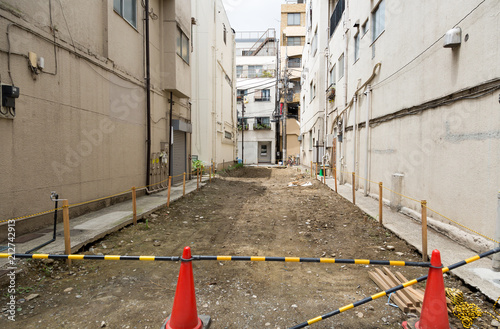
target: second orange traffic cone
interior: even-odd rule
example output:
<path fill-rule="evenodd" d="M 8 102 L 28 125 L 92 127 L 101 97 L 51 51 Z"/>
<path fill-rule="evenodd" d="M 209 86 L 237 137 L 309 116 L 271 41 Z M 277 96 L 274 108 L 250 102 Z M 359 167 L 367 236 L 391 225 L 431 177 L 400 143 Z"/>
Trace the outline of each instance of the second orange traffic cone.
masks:
<path fill-rule="evenodd" d="M 438 250 L 433 250 L 431 258 L 431 266 L 429 270 L 420 319 L 406 321 L 402 323 L 403 328 L 408 329 L 450 329 L 449 323 L 445 292 L 440 253 Z"/>

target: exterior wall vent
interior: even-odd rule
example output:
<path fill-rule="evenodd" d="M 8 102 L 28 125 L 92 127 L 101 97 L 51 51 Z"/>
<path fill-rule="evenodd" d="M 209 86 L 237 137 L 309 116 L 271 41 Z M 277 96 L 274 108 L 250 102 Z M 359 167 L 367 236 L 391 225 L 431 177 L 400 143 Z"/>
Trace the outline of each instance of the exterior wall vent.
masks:
<path fill-rule="evenodd" d="M 461 42 L 461 28 L 459 27 L 455 27 L 455 28 L 448 30 L 445 35 L 444 39 L 444 43 L 443 47 L 448 48 L 454 48 L 460 46 Z"/>

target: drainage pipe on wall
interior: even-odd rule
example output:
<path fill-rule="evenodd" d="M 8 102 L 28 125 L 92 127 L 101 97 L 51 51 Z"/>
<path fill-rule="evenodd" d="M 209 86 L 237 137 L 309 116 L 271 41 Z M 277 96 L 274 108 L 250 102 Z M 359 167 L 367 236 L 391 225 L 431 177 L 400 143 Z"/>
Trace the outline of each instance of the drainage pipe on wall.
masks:
<path fill-rule="evenodd" d="M 356 151 L 357 123 L 357 115 L 358 103 L 357 98 L 358 98 L 357 94 L 355 94 L 353 100 L 354 104 L 353 121 L 353 161 L 352 172 L 356 172 Z M 352 183 L 355 184 L 355 182 Z"/>
<path fill-rule="evenodd" d="M 369 176 L 368 178 L 369 160 L 369 141 L 370 127 L 369 118 L 371 110 L 371 85 L 367 85 L 366 96 L 367 94 L 366 115 L 366 137 L 365 158 L 365 173 L 364 175 L 366 180 L 365 185 L 365 196 L 368 196 Z"/>
<path fill-rule="evenodd" d="M 145 58 L 146 62 L 146 103 L 147 140 L 146 139 L 147 148 L 146 181 L 146 185 L 149 186 L 151 179 L 151 170 L 150 166 L 151 162 L 151 101 L 150 88 L 151 90 L 150 81 L 150 44 L 149 21 L 149 0 L 145 0 L 145 36 L 146 44 L 145 48 L 146 54 Z"/>

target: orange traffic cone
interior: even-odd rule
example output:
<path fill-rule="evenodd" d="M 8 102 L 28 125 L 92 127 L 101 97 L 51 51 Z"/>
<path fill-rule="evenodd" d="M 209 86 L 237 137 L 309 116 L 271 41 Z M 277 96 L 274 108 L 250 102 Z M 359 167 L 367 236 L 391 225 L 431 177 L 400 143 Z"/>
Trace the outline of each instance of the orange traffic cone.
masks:
<path fill-rule="evenodd" d="M 420 319 L 413 319 L 402 323 L 403 328 L 408 329 L 448 329 L 450 328 L 447 309 L 441 259 L 439 250 L 433 250 L 431 258 L 431 266 L 429 270 L 424 297 Z"/>
<path fill-rule="evenodd" d="M 191 252 L 190 247 L 185 247 L 183 251 L 182 259 L 174 300 L 171 316 L 166 319 L 165 323 L 162 327 L 162 329 L 198 329 L 202 328 L 203 324 L 197 313 L 196 299 L 195 292 L 192 266 L 191 259 Z"/>

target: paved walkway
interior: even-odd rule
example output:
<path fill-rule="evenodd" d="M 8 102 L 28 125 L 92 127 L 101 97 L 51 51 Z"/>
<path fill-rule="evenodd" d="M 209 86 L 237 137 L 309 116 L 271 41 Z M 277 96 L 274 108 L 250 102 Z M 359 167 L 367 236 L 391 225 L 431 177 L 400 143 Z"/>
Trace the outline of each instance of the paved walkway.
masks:
<path fill-rule="evenodd" d="M 133 222 L 132 199 L 74 218 L 70 219 L 70 239 L 72 252 L 75 252 L 83 246 L 99 239 Z M 165 206 L 167 202 L 167 189 L 153 194 L 138 197 L 136 203 L 138 220 Z M 53 235 L 53 225 L 32 233 L 26 235 L 36 236 L 36 238 L 21 243 L 15 242 L 15 253 L 23 253 L 44 243 L 52 239 Z M 65 254 L 63 224 L 58 222 L 56 233 L 56 241 L 49 244 L 36 251 L 37 253 L 60 254 Z M 174 201 L 181 198 L 183 193 L 182 183 L 180 186 L 172 186 L 170 202 Z M 186 194 L 196 190 L 197 186 L 196 178 L 186 182 Z M 209 180 L 209 176 L 207 175 L 202 178 L 202 182 L 200 188 Z M 0 259 L 0 269 L 7 263 L 7 259 Z M 22 237 L 16 237 L 16 240 L 23 240 Z"/>
<path fill-rule="evenodd" d="M 492 300 L 496 300 L 500 295 L 500 272 L 494 272 L 492 269 L 492 260 L 489 258 L 484 258 L 468 264 L 452 271 L 452 273 L 460 278 L 469 285 L 475 287 Z M 415 220 L 399 212 L 391 210 L 392 209 L 384 205 L 383 214 L 383 225 L 422 253 L 421 224 Z M 428 251 L 429 255 L 435 248 L 440 251 L 443 265 L 447 266 L 466 259 L 476 255 L 477 253 L 461 245 L 449 238 L 429 228 L 428 231 Z M 374 218 L 378 218 L 379 208 L 379 201 L 369 196 L 365 197 L 363 191 L 360 190 L 355 192 L 356 198 L 356 205 L 367 214 Z M 339 195 L 352 202 L 352 186 L 347 184 L 343 185 L 338 184 L 337 187 Z M 335 189 L 335 183 L 333 178 L 326 178 L 326 185 L 333 190 Z M 323 179 L 319 175 L 317 179 Z"/>

